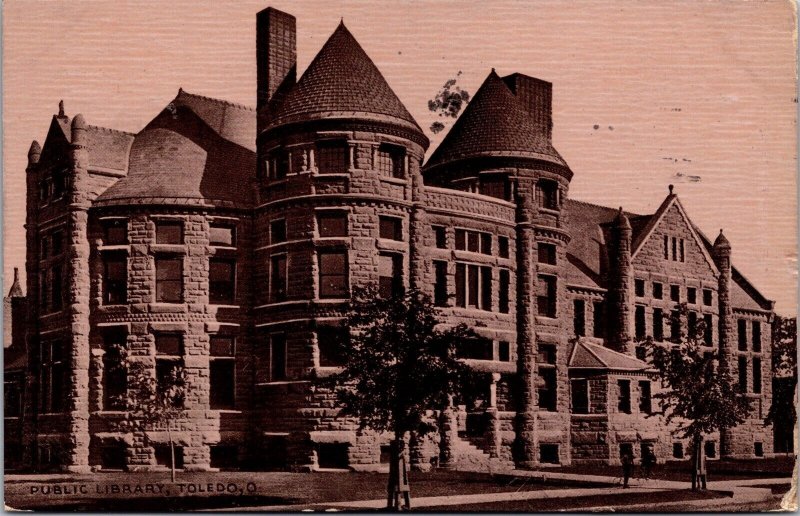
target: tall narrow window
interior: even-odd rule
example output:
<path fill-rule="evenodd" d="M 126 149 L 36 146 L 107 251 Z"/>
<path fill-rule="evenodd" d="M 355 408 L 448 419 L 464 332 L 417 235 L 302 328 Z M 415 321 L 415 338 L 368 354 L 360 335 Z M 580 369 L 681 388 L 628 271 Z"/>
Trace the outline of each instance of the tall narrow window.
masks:
<path fill-rule="evenodd" d="M 343 237 L 348 235 L 348 214 L 345 212 L 322 212 L 317 214 L 317 229 L 319 237 Z"/>
<path fill-rule="evenodd" d="M 680 289 L 679 285 L 670 285 L 670 300 L 674 302 L 680 302 Z"/>
<path fill-rule="evenodd" d="M 658 299 L 663 299 L 663 287 L 662 283 L 657 282 L 653 282 L 653 298 Z"/>
<path fill-rule="evenodd" d="M 687 315 L 688 336 L 692 339 L 698 339 L 697 324 L 697 312 L 691 311 Z"/>
<path fill-rule="evenodd" d="M 704 334 L 704 341 L 706 346 L 713 346 L 713 338 L 714 334 L 713 329 L 713 318 L 712 314 L 704 314 L 704 327 L 705 325 Z"/>
<path fill-rule="evenodd" d="M 156 302 L 175 303 L 180 303 L 182 300 L 183 288 L 183 260 L 179 257 L 156 257 L 155 263 L 156 267 Z"/>
<path fill-rule="evenodd" d="M 40 408 L 43 413 L 58 413 L 63 411 L 65 398 L 66 382 L 66 376 L 65 351 L 63 341 L 46 341 L 41 344 Z"/>
<path fill-rule="evenodd" d="M 498 304 L 498 309 L 500 313 L 509 313 L 510 309 L 510 271 L 507 269 L 499 269 L 499 281 Z"/>
<path fill-rule="evenodd" d="M 403 237 L 402 232 L 402 220 L 394 217 L 385 217 L 381 216 L 379 219 L 379 238 L 392 240 L 401 241 Z"/>
<path fill-rule="evenodd" d="M 631 389 L 630 380 L 618 380 L 617 384 L 618 390 L 618 411 L 624 413 L 631 414 Z"/>
<path fill-rule="evenodd" d="M 510 343 L 507 341 L 500 341 L 498 344 L 498 360 L 500 361 L 507 362 L 511 360 L 510 347 Z"/>
<path fill-rule="evenodd" d="M 402 256 L 395 254 L 380 254 L 378 263 L 379 285 L 379 294 L 381 298 L 388 299 L 396 296 L 401 295 L 403 287 L 402 276 Z"/>
<path fill-rule="evenodd" d="M 639 403 L 639 409 L 640 413 L 647 414 L 651 414 L 652 412 L 651 387 L 651 383 L 648 379 L 644 381 L 639 381 L 639 390 L 640 394 Z"/>
<path fill-rule="evenodd" d="M 492 311 L 492 267 L 481 267 L 481 279 L 480 277 L 481 285 L 480 284 L 481 295 L 480 308 L 483 310 Z"/>
<path fill-rule="evenodd" d="M 271 256 L 270 285 L 270 300 L 273 302 L 280 302 L 286 300 L 287 292 L 287 258 L 286 254 Z"/>
<path fill-rule="evenodd" d="M 183 358 L 184 352 L 182 335 L 176 334 L 165 333 L 155 335 L 156 355 L 156 381 L 157 389 L 162 393 L 176 384 L 178 379 L 179 371 L 183 366 Z"/>
<path fill-rule="evenodd" d="M 446 249 L 447 247 L 446 228 L 442 226 L 433 226 L 433 230 L 435 237 L 435 244 L 437 248 L 442 249 Z"/>
<path fill-rule="evenodd" d="M 671 312 L 670 323 L 670 337 L 672 342 L 676 343 L 680 342 L 681 336 L 681 316 L 679 310 L 674 310 Z"/>
<path fill-rule="evenodd" d="M 405 149 L 401 147 L 397 146 L 383 144 L 378 148 L 376 169 L 378 170 L 379 174 L 386 177 L 403 178 L 404 176 Z"/>
<path fill-rule="evenodd" d="M 210 226 L 209 235 L 210 245 L 215 246 L 232 247 L 236 245 L 236 237 L 235 226 L 223 224 L 212 223 Z"/>
<path fill-rule="evenodd" d="M 322 298 L 342 298 L 347 296 L 348 288 L 348 260 L 346 251 L 320 251 L 318 255 L 319 271 L 319 296 Z"/>
<path fill-rule="evenodd" d="M 697 289 L 693 287 L 688 287 L 687 290 L 687 302 L 690 304 L 696 304 L 697 300 Z"/>
<path fill-rule="evenodd" d="M 60 263 L 54 265 L 52 269 L 52 307 L 53 311 L 60 311 L 63 306 L 63 293 L 62 289 L 63 285 L 62 280 L 62 266 Z"/>
<path fill-rule="evenodd" d="M 557 411 L 557 376 L 555 367 L 544 367 L 540 364 L 539 369 L 539 374 L 541 381 L 541 387 L 538 388 L 538 405 L 541 410 L 550 411 Z"/>
<path fill-rule="evenodd" d="M 221 259 L 212 257 L 209 261 L 209 300 L 211 304 L 234 304 L 236 295 L 235 288 L 236 262 L 232 260 Z"/>
<path fill-rule="evenodd" d="M 653 308 L 653 336 L 654 340 L 659 341 L 663 341 L 663 312 L 661 308 Z"/>
<path fill-rule="evenodd" d="M 669 260 L 669 237 L 668 235 L 664 235 L 663 240 L 664 240 L 663 251 L 663 255 L 665 260 Z"/>
<path fill-rule="evenodd" d="M 120 253 L 103 253 L 103 304 L 122 304 L 126 303 L 127 291 L 127 255 Z"/>
<path fill-rule="evenodd" d="M 233 409 L 235 405 L 235 337 L 226 335 L 211 335 L 210 340 L 210 361 L 209 365 L 210 387 L 210 409 Z"/>
<path fill-rule="evenodd" d="M 758 321 L 752 321 L 752 352 L 761 352 L 761 342 L 762 338 L 761 333 L 761 323 Z"/>
<path fill-rule="evenodd" d="M 159 244 L 175 244 L 173 245 L 183 244 L 183 226 L 182 222 L 156 222 L 156 243 Z"/>
<path fill-rule="evenodd" d="M 742 319 L 737 319 L 738 347 L 738 351 L 746 351 L 747 349 L 746 320 Z"/>
<path fill-rule="evenodd" d="M 538 262 L 540 263 L 554 265 L 556 264 L 556 246 L 552 244 L 542 243 L 541 242 L 537 244 L 538 252 Z"/>
<path fill-rule="evenodd" d="M 340 327 L 324 326 L 317 329 L 317 340 L 321 367 L 337 367 L 344 366 L 346 361 L 346 349 L 348 345 L 350 336 L 348 328 Z"/>
<path fill-rule="evenodd" d="M 583 300 L 577 299 L 573 301 L 573 323 L 574 335 L 578 337 L 585 336 L 585 301 Z"/>
<path fill-rule="evenodd" d="M 679 261 L 681 262 L 685 262 L 685 242 L 683 238 L 681 238 L 679 242 Z"/>
<path fill-rule="evenodd" d="M 559 210 L 558 199 L 558 186 L 556 182 L 548 180 L 539 180 L 536 185 L 536 198 L 538 207 L 551 210 Z"/>
<path fill-rule="evenodd" d="M 508 237 L 502 236 L 498 236 L 498 251 L 499 257 L 504 258 L 509 258 L 509 241 Z"/>
<path fill-rule="evenodd" d="M 447 276 L 447 262 L 443 261 L 434 261 L 435 276 L 434 295 L 434 301 L 436 306 L 448 306 Z"/>
<path fill-rule="evenodd" d="M 552 318 L 556 317 L 556 277 L 548 275 L 538 275 L 538 290 L 537 301 L 538 315 Z"/>
<path fill-rule="evenodd" d="M 126 406 L 127 386 L 128 381 L 127 370 L 124 360 L 124 354 L 126 347 L 126 333 L 122 331 L 109 331 L 104 336 L 103 375 L 103 410 L 124 410 Z"/>
<path fill-rule="evenodd" d="M 747 392 L 747 358 L 743 356 L 738 357 L 738 387 L 741 392 Z"/>
<path fill-rule="evenodd" d="M 597 338 L 603 338 L 605 333 L 605 318 L 604 303 L 601 301 L 594 301 L 593 304 L 593 336 Z"/>
<path fill-rule="evenodd" d="M 644 297 L 645 293 L 645 283 L 643 279 L 635 279 L 635 296 L 638 297 Z"/>
<path fill-rule="evenodd" d="M 346 173 L 348 169 L 347 162 L 348 148 L 345 142 L 341 141 L 333 140 L 318 142 L 317 146 L 316 159 L 317 166 L 319 174 Z"/>
<path fill-rule="evenodd" d="M 269 381 L 280 381 L 287 379 L 287 346 L 285 333 L 277 333 L 270 336 L 270 374 Z"/>
<path fill-rule="evenodd" d="M 703 289 L 703 304 L 706 306 L 712 306 L 713 291 L 710 289 Z"/>
<path fill-rule="evenodd" d="M 587 379 L 572 379 L 570 383 L 571 387 L 572 414 L 589 414 L 589 387 Z"/>
<path fill-rule="evenodd" d="M 761 359 L 758 357 L 753 357 L 752 362 L 753 388 L 752 393 L 761 393 L 762 391 Z"/>
<path fill-rule="evenodd" d="M 113 245 L 124 245 L 128 243 L 127 230 L 127 221 L 123 219 L 113 219 L 104 222 L 103 225 L 104 235 L 103 244 L 108 246 Z"/>
<path fill-rule="evenodd" d="M 491 268 L 470 264 L 456 263 L 456 305 L 462 307 L 472 307 L 486 310 L 490 310 L 491 294 Z M 488 293 L 484 292 L 488 289 Z"/>
<path fill-rule="evenodd" d="M 286 219 L 278 219 L 270 222 L 270 244 L 276 244 L 286 242 L 287 238 L 286 225 Z"/>
<path fill-rule="evenodd" d="M 646 338 L 646 320 L 645 307 L 641 305 L 635 305 L 635 334 L 636 338 L 640 340 Z"/>
<path fill-rule="evenodd" d="M 677 239 L 676 237 L 672 237 L 672 259 L 673 261 L 677 261 Z"/>

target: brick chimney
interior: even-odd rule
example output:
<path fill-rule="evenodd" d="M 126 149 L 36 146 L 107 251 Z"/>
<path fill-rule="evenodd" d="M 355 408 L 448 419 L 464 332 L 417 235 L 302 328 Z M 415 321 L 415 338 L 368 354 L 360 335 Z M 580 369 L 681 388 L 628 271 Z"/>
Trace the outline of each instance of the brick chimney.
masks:
<path fill-rule="evenodd" d="M 506 84 L 530 114 L 535 124 L 547 141 L 551 141 L 552 133 L 552 83 L 518 73 L 501 78 Z"/>
<path fill-rule="evenodd" d="M 257 108 L 260 114 L 264 107 L 278 95 L 284 92 L 296 82 L 296 17 L 269 7 L 257 13 L 256 29 L 257 35 L 256 47 L 257 71 Z"/>

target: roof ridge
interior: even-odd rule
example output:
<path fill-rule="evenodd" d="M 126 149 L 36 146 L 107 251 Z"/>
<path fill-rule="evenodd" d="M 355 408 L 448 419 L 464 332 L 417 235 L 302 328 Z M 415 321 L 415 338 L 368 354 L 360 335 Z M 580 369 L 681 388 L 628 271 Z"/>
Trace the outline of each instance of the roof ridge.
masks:
<path fill-rule="evenodd" d="M 98 129 L 105 132 L 121 133 L 130 136 L 136 136 L 136 133 L 134 133 L 122 130 L 110 128 L 102 126 L 90 124 L 87 124 L 87 128 Z"/>
<path fill-rule="evenodd" d="M 255 108 L 241 104 L 226 100 L 207 96 L 198 94 L 192 93 L 180 88 L 179 90 L 178 97 L 182 94 L 193 97 L 214 102 L 228 106 L 249 111 L 256 112 Z"/>
<path fill-rule="evenodd" d="M 565 202 L 571 202 L 604 209 L 610 210 L 618 213 L 618 208 L 614 208 L 576 199 L 574 198 L 567 198 Z M 623 210 L 626 215 L 636 217 L 636 218 L 652 216 L 652 214 L 640 214 Z"/>

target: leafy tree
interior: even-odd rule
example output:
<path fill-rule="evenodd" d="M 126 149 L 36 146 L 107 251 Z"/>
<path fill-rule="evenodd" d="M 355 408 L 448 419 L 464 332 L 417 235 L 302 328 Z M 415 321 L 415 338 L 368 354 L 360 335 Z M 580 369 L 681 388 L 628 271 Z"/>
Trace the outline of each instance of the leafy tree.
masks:
<path fill-rule="evenodd" d="M 446 411 L 456 392 L 472 391 L 476 380 L 471 370 L 455 357 L 456 344 L 475 337 L 465 325 L 448 328 L 442 327 L 430 298 L 422 292 L 412 290 L 390 298 L 380 298 L 374 289 L 355 289 L 347 311 L 345 324 L 351 331 L 350 341 L 341 351 L 345 364 L 342 371 L 324 380 L 336 391 L 337 403 L 343 415 L 357 418 L 361 429 L 367 428 L 380 432 L 393 432 L 391 471 L 399 471 L 407 433 L 423 435 L 437 428 L 428 415 L 433 411 Z M 390 474 L 388 487 L 388 508 L 399 509 L 399 502 L 392 493 L 398 493 L 398 476 Z"/>
<path fill-rule="evenodd" d="M 432 99 L 428 100 L 428 110 L 434 113 L 437 113 L 439 117 L 456 119 L 459 115 L 464 105 L 468 103 L 470 99 L 470 94 L 466 90 L 462 90 L 458 84 L 458 78 L 463 74 L 460 70 L 455 77 L 446 81 L 442 87 Z M 430 129 L 435 135 L 441 132 L 446 126 L 440 121 L 436 121 L 431 124 Z"/>
<path fill-rule="evenodd" d="M 747 395 L 738 389 L 727 367 L 720 367 L 718 350 L 704 346 L 705 323 L 699 320 L 694 332 L 684 332 L 671 343 L 656 342 L 649 336 L 643 343 L 649 361 L 659 372 L 663 390 L 653 396 L 660 401 L 660 410 L 655 413 L 665 416 L 667 423 L 675 423 L 683 438 L 691 438 L 695 467 L 693 471 L 693 489 L 703 450 L 703 439 L 706 434 L 736 426 L 746 419 L 751 409 Z M 687 321 L 689 311 L 686 304 L 679 304 L 675 314 L 664 317 L 671 323 L 677 318 Z"/>
<path fill-rule="evenodd" d="M 773 326 L 771 347 L 772 355 L 772 369 L 774 378 L 772 403 L 765 421 L 765 425 L 771 424 L 775 425 L 776 443 L 788 452 L 792 450 L 794 437 L 793 432 L 797 420 L 795 401 L 795 395 L 798 377 L 797 366 L 797 318 L 787 318 L 776 316 Z"/>
<path fill-rule="evenodd" d="M 124 400 L 125 416 L 120 423 L 121 429 L 130 432 L 140 432 L 146 436 L 148 431 L 166 429 L 170 448 L 171 480 L 175 482 L 175 452 L 172 434 L 172 423 L 182 415 L 187 392 L 186 372 L 182 366 L 176 365 L 157 377 L 152 365 L 139 359 L 129 356 L 123 347 L 114 351 L 121 359 L 117 367 L 123 367 L 127 372 L 127 393 Z"/>

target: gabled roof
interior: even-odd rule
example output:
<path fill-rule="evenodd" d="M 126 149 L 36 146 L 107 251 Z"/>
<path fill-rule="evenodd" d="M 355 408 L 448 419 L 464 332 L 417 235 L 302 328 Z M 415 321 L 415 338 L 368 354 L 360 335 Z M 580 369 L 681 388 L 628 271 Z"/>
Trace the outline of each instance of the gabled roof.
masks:
<path fill-rule="evenodd" d="M 575 344 L 568 362 L 568 367 L 572 368 L 632 371 L 645 371 L 651 368 L 648 364 L 636 358 L 607 348 L 600 345 L 591 343 L 583 340 L 578 340 Z"/>
<path fill-rule="evenodd" d="M 269 123 L 271 127 L 293 122 L 329 118 L 364 118 L 398 124 L 423 134 L 420 127 L 394 92 L 376 66 L 346 27 L 341 22 L 337 28 L 318 53 L 296 85 L 289 90 L 280 104 L 275 107 Z"/>
<path fill-rule="evenodd" d="M 425 165 L 426 170 L 448 162 L 469 158 L 490 156 L 495 157 L 512 157 L 538 159 L 566 166 L 566 163 L 534 122 L 532 117 L 508 87 L 493 69 L 436 150 Z"/>
<path fill-rule="evenodd" d="M 256 157 L 255 152 L 255 133 L 256 115 L 254 110 L 226 102 L 188 93 L 180 90 L 176 98 L 136 136 L 130 151 L 128 175 L 110 187 L 96 199 L 95 205 L 126 204 L 157 204 L 247 206 L 252 196 L 251 182 L 255 176 Z"/>
<path fill-rule="evenodd" d="M 134 138 L 134 134 L 126 132 L 94 125 L 86 125 L 86 142 L 89 159 L 88 168 L 111 169 L 121 171 L 126 170 L 129 151 Z M 62 146 L 72 141 L 71 117 L 61 114 L 54 116 L 42 153 L 43 161 L 47 162 L 49 157 L 53 156 L 60 160 L 65 158 Z"/>

